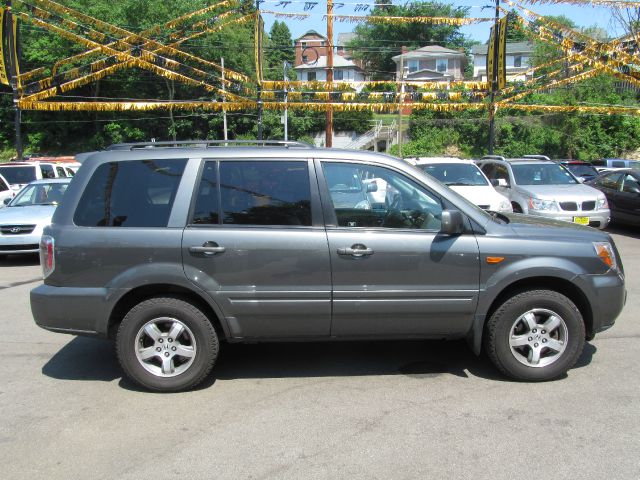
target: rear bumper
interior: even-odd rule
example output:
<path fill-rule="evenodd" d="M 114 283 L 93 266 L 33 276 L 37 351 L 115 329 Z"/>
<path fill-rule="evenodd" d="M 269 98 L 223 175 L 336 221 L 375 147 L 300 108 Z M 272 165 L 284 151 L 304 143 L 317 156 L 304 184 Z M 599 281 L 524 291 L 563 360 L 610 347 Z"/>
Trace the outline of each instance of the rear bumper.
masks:
<path fill-rule="evenodd" d="M 78 335 L 108 337 L 108 323 L 111 307 L 109 291 L 103 288 L 79 288 L 57 287 L 46 285 L 40 285 L 31 291 L 30 297 L 32 313 L 36 324 L 42 328 L 57 332 Z"/>

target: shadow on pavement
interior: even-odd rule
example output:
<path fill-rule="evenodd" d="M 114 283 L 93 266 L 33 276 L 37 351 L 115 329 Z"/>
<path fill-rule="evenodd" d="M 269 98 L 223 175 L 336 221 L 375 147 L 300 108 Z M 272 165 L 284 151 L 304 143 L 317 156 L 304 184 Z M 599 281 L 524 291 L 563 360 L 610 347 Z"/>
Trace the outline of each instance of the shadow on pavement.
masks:
<path fill-rule="evenodd" d="M 8 255 L 4 258 L 0 257 L 0 268 L 6 267 L 29 266 L 35 266 L 40 264 L 39 258 L 39 254 L 21 254 L 19 255 Z"/>
<path fill-rule="evenodd" d="M 640 239 L 640 227 L 631 226 L 614 222 L 609 225 L 605 230 L 609 233 L 615 234 L 632 238 Z"/>
<path fill-rule="evenodd" d="M 476 357 L 464 341 L 417 341 L 383 341 L 292 343 L 224 344 L 218 361 L 211 375 L 196 390 L 209 388 L 218 380 L 273 378 L 401 375 L 419 379 L 450 375 L 461 378 L 477 377 L 497 381 L 511 381 L 500 373 L 485 356 Z M 78 337 L 67 344 L 46 363 L 42 369 L 43 375 L 62 380 L 112 381 L 121 377 L 119 385 L 126 390 L 145 391 L 124 376 L 117 360 L 113 343 L 105 340 Z M 597 348 L 588 342 L 574 368 L 586 367 L 591 362 Z"/>

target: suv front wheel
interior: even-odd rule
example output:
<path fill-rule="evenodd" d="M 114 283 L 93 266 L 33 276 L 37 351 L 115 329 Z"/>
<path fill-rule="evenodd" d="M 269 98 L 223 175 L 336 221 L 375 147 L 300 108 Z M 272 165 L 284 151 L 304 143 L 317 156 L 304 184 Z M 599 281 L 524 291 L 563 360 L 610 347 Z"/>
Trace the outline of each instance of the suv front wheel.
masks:
<path fill-rule="evenodd" d="M 126 374 L 134 381 L 151 390 L 162 391 L 179 391 L 192 388 L 204 380 L 211 370 L 218 356 L 219 344 L 215 329 L 205 314 L 194 305 L 182 299 L 171 297 L 156 297 L 144 301 L 132 308 L 125 316 L 118 330 L 116 341 L 118 359 Z"/>
<path fill-rule="evenodd" d="M 515 379 L 529 381 L 542 381 L 554 379 L 566 373 L 575 363 L 581 354 L 585 340 L 585 328 L 582 315 L 573 302 L 565 296 L 555 291 L 547 290 L 532 290 L 520 293 L 506 300 L 495 311 L 486 326 L 485 347 L 488 356 L 501 372 Z"/>

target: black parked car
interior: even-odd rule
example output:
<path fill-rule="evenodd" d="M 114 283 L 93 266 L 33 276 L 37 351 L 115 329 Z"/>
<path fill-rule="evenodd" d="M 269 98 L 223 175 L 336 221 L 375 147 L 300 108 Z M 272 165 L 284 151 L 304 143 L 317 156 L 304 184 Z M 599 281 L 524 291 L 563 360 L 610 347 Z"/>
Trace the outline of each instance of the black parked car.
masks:
<path fill-rule="evenodd" d="M 575 160 L 559 160 L 559 163 L 566 167 L 572 174 L 582 182 L 587 182 L 594 179 L 599 173 L 595 167 L 591 163 Z"/>
<path fill-rule="evenodd" d="M 595 179 L 587 183 L 595 188 L 599 189 L 606 195 L 609 205 L 612 221 L 634 225 L 640 225 L 640 169 L 621 169 L 608 172 L 602 174 Z"/>

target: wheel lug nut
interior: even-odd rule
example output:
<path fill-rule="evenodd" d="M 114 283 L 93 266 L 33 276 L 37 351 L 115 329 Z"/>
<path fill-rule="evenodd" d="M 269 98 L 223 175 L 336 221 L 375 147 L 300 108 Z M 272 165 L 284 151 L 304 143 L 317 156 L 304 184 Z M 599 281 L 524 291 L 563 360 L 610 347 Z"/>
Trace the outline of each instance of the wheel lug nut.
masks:
<path fill-rule="evenodd" d="M 546 339 L 542 339 L 542 343 L 546 343 L 548 341 Z"/>
<path fill-rule="evenodd" d="M 172 338 L 168 338 L 168 342 L 171 343 L 173 342 L 173 339 Z"/>
<path fill-rule="evenodd" d="M 536 348 L 540 345 L 538 343 L 534 343 L 534 347 L 536 347 Z"/>
<path fill-rule="evenodd" d="M 544 330 L 541 331 L 542 334 L 546 334 L 546 331 Z"/>
<path fill-rule="evenodd" d="M 535 333 L 533 334 L 537 333 L 537 329 L 534 328 L 532 331 L 532 333 Z"/>
<path fill-rule="evenodd" d="M 532 337 L 528 337 L 528 340 L 529 342 L 533 340 L 533 338 Z"/>
<path fill-rule="evenodd" d="M 165 352 L 165 357 L 169 357 L 170 353 L 169 352 Z"/>
<path fill-rule="evenodd" d="M 161 338 L 157 341 L 160 343 L 163 343 L 164 340 Z"/>
<path fill-rule="evenodd" d="M 160 346 L 159 348 L 158 346 L 156 349 L 157 352 L 160 352 L 161 350 Z"/>
<path fill-rule="evenodd" d="M 171 348 L 173 350 L 171 351 L 176 351 L 177 349 L 175 346 Z"/>

